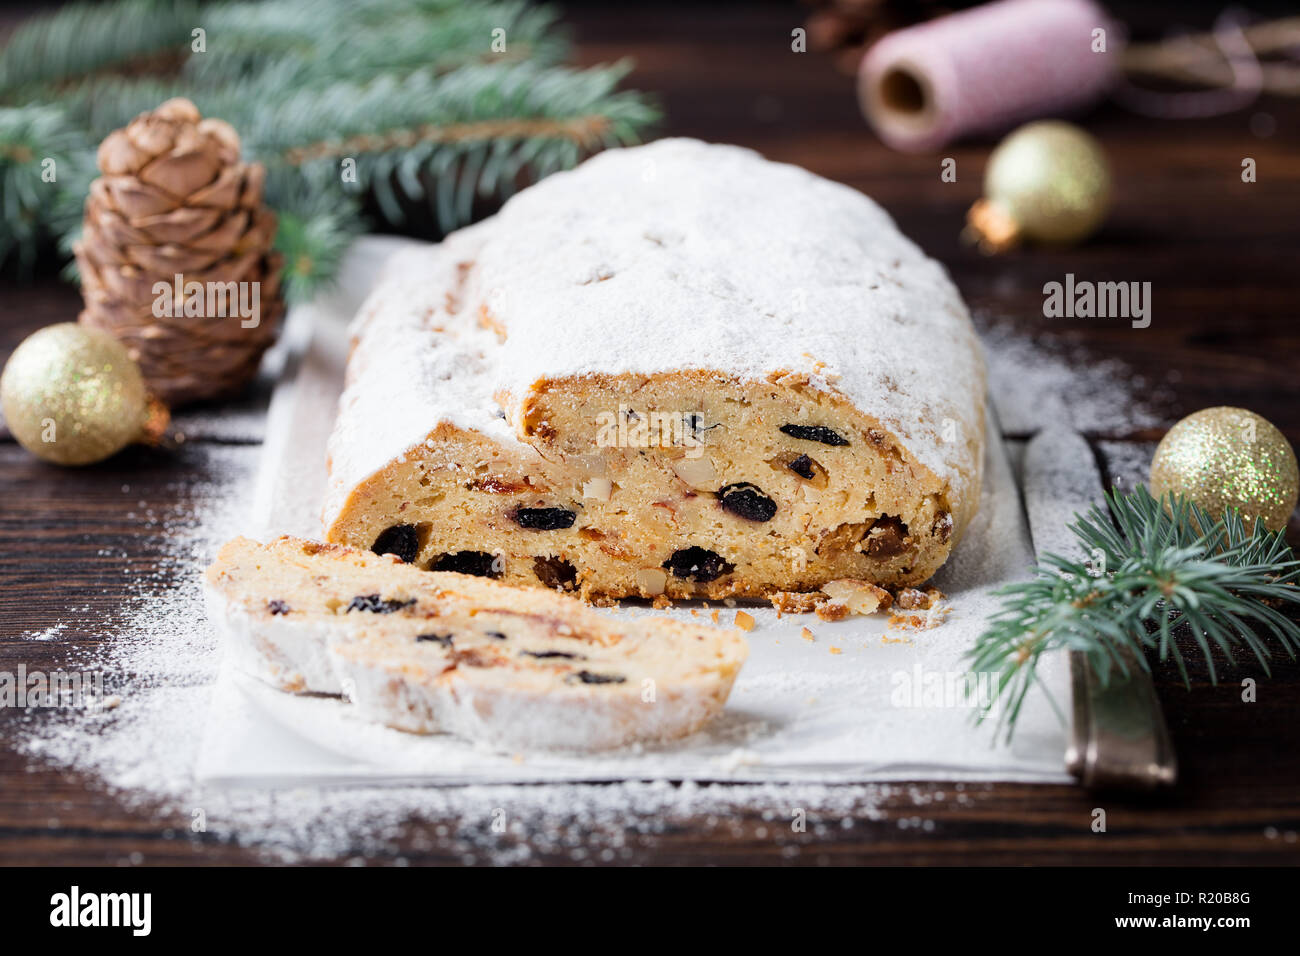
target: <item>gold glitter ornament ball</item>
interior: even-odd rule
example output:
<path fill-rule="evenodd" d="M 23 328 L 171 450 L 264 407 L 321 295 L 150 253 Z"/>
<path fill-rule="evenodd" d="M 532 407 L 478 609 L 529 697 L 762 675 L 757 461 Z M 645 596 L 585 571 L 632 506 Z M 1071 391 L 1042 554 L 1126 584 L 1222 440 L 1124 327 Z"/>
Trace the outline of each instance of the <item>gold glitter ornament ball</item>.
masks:
<path fill-rule="evenodd" d="M 1225 406 L 1203 409 L 1179 421 L 1160 442 L 1151 465 L 1150 490 L 1157 498 L 1167 493 L 1186 496 L 1217 518 L 1229 507 L 1239 508 L 1248 528 L 1255 518 L 1274 531 L 1285 527 L 1300 495 L 1300 474 L 1295 453 L 1283 434 L 1266 419 L 1246 409 Z"/>
<path fill-rule="evenodd" d="M 984 196 L 971 210 L 968 218 L 972 234 L 987 251 L 996 252 L 1013 246 L 1023 238 L 1050 243 L 1078 242 L 1093 233 L 1102 223 L 1110 207 L 1111 179 L 1108 161 L 1098 141 L 1084 130 L 1065 122 L 1052 120 L 1028 123 L 1007 136 L 992 153 L 985 173 Z"/>
<path fill-rule="evenodd" d="M 8 428 L 18 442 L 39 458 L 62 465 L 83 465 L 103 460 L 134 441 L 155 439 L 166 423 L 166 410 L 149 398 L 139 367 L 129 356 L 124 346 L 109 334 L 73 322 L 48 326 L 25 339 L 11 355 L 0 378 L 0 401 Z"/>

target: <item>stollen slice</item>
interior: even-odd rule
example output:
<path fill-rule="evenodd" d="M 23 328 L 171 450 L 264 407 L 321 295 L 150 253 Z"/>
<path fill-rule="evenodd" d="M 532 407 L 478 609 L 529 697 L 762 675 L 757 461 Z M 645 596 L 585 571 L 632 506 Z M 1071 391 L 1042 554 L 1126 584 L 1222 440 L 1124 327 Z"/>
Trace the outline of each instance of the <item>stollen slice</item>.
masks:
<path fill-rule="evenodd" d="M 226 543 L 205 576 L 209 613 L 222 629 L 236 666 L 290 692 L 344 693 L 364 718 L 416 733 L 448 732 L 496 749 L 596 750 L 671 740 L 693 733 L 721 711 L 749 648 L 738 631 L 660 618 L 624 618 L 601 613 L 560 594 L 532 588 L 519 588 L 460 573 L 421 571 L 392 557 L 285 536 L 265 545 L 242 537 Z"/>

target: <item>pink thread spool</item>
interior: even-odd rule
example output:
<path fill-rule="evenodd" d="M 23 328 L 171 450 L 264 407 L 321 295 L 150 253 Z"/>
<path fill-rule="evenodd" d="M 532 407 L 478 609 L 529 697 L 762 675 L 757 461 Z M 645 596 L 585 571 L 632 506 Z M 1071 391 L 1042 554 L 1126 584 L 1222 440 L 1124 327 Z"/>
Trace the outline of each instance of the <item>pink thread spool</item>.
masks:
<path fill-rule="evenodd" d="M 885 142 L 903 151 L 931 150 L 969 133 L 998 131 L 1032 118 L 1062 115 L 1097 100 L 1116 76 L 1124 43 L 1122 28 L 1091 0 L 1001 0 L 889 34 L 869 49 L 859 70 L 858 93 L 864 114 Z M 1104 30 L 1106 52 L 1094 52 L 1097 30 Z"/>

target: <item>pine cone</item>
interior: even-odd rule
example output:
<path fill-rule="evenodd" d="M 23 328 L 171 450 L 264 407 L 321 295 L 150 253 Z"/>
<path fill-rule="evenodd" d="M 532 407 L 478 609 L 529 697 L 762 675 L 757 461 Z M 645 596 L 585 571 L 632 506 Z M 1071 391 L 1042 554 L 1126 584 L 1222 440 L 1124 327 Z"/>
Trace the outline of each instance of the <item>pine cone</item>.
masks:
<path fill-rule="evenodd" d="M 139 362 L 152 392 L 171 405 L 230 395 L 242 389 L 256 373 L 262 354 L 272 344 L 283 307 L 279 291 L 281 258 L 270 250 L 276 231 L 276 217 L 261 201 L 265 173 L 261 164 L 240 162 L 240 137 L 226 121 L 202 118 L 193 103 L 178 97 L 111 133 L 98 148 L 98 165 L 102 176 L 92 183 L 85 207 L 83 234 L 74 249 L 81 276 L 85 306 L 79 321 L 113 333 Z M 183 295 L 174 303 L 178 280 Z M 162 293 L 158 283 L 165 283 L 171 294 Z M 247 315 L 256 300 L 257 315 Z"/>

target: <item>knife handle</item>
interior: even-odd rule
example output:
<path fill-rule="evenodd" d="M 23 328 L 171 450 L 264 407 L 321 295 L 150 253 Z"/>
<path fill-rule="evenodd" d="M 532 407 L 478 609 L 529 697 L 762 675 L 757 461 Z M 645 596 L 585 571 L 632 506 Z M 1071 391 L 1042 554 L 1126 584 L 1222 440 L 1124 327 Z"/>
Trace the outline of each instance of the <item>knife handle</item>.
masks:
<path fill-rule="evenodd" d="M 1103 683 L 1085 654 L 1074 650 L 1069 654 L 1073 703 L 1073 716 L 1070 740 L 1066 755 L 1067 770 L 1089 788 L 1151 789 L 1174 784 L 1177 772 L 1177 765 L 1167 726 L 1149 673 L 1129 654 L 1127 676 L 1113 666 L 1108 682 Z"/>

